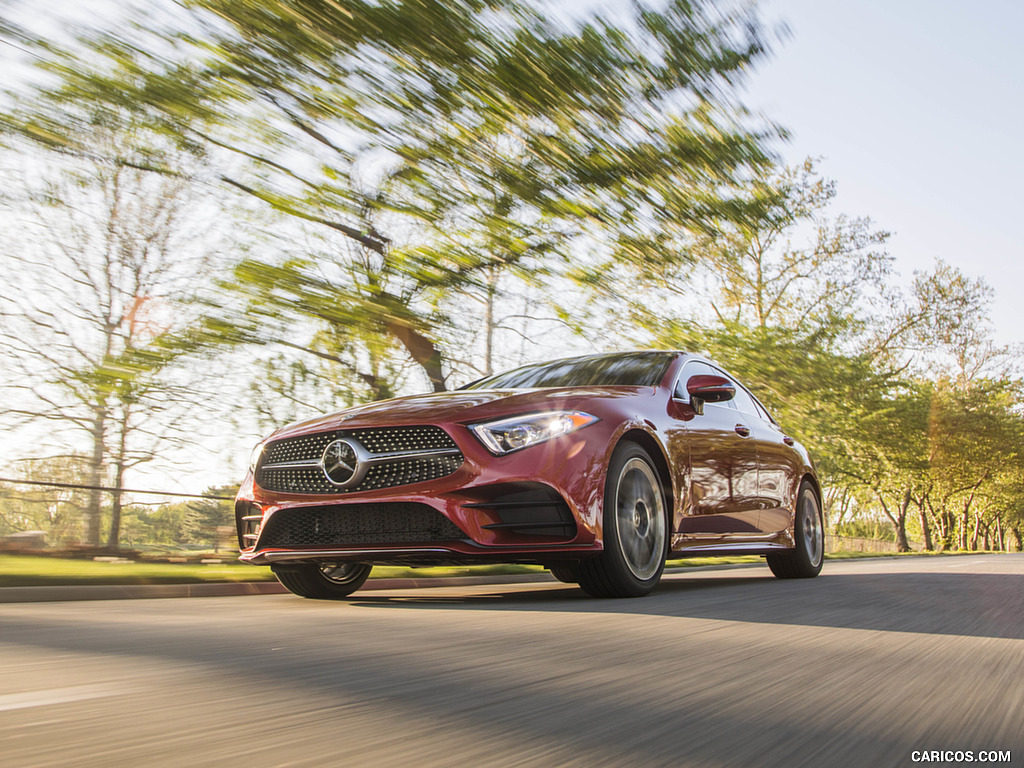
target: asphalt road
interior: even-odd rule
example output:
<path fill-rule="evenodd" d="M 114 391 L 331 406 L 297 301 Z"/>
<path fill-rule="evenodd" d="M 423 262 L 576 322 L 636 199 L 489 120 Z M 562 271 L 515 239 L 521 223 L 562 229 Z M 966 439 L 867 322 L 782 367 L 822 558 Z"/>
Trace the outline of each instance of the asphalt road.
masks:
<path fill-rule="evenodd" d="M 1013 765 L 1024 765 L 1024 554 L 829 562 L 823 575 L 812 581 L 778 582 L 762 567 L 670 575 L 656 593 L 644 599 L 599 601 L 561 584 L 501 585 L 359 593 L 348 603 L 315 602 L 285 595 L 0 605 L 0 766 L 170 766 L 393 766 L 400 768 L 487 766 L 907 766 L 914 750 L 1010 751 Z"/>

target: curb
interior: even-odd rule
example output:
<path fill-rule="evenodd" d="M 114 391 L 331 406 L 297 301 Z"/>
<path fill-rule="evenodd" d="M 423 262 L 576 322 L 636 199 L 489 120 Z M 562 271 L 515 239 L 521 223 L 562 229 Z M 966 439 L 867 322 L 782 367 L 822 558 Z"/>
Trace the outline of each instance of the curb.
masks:
<path fill-rule="evenodd" d="M 98 600 L 176 598 L 284 594 L 289 591 L 277 581 L 233 582 L 212 583 L 139 585 L 36 586 L 0 588 L 0 603 L 51 602 Z M 549 573 L 504 574 L 469 576 L 414 578 L 385 578 L 368 580 L 359 592 L 382 590 L 432 588 L 549 582 L 557 582 Z M 672 574 L 755 567 L 762 567 L 761 563 L 740 563 L 666 569 L 665 574 Z"/>

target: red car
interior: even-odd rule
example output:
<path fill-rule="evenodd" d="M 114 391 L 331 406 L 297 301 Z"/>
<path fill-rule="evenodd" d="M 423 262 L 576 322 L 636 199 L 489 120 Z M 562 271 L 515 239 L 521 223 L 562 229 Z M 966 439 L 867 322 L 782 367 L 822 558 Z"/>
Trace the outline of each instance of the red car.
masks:
<path fill-rule="evenodd" d="M 341 598 L 361 587 L 374 564 L 434 565 L 506 562 L 543 564 L 561 581 L 578 583 L 589 594 L 602 597 L 641 596 L 656 587 L 669 555 L 763 555 L 777 578 L 814 577 L 821 570 L 824 546 L 819 483 L 806 449 L 789 437 L 748 390 L 710 361 L 682 352 L 646 351 L 578 357 L 527 366 L 476 381 L 456 391 L 404 397 L 368 404 L 283 427 L 258 445 L 235 504 L 242 561 L 269 565 L 289 591 L 310 598 Z"/>

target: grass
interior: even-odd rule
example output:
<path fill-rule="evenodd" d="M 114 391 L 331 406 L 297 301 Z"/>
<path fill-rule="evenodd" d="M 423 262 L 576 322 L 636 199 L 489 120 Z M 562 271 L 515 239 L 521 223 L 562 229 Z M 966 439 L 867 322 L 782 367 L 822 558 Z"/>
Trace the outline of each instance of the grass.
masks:
<path fill-rule="evenodd" d="M 265 581 L 275 579 L 269 568 L 238 563 L 199 564 L 193 563 L 125 562 L 111 562 L 41 556 L 2 554 L 0 558 L 0 587 L 27 586 L 65 586 L 76 585 L 177 584 L 219 582 Z M 397 566 L 376 566 L 371 575 L 375 578 L 394 578 L 401 577 L 424 578 L 451 576 L 536 573 L 545 570 L 539 566 L 507 564 L 489 566 L 412 568 Z"/>
<path fill-rule="evenodd" d="M 41 556 L 2 554 L 0 558 L 0 587 L 37 586 L 168 584 L 259 581 L 274 580 L 269 568 L 236 563 L 211 564 L 140 562 L 109 562 Z M 372 578 L 423 578 L 482 575 L 541 573 L 545 569 L 536 565 L 499 564 L 479 566 L 443 566 L 420 568 L 396 566 L 378 566 L 373 569 Z M 734 556 L 721 558 L 703 557 L 669 560 L 667 568 L 764 562 L 757 556 Z M 891 557 L 896 553 L 874 552 L 838 552 L 828 554 L 826 559 L 845 559 L 871 557 Z M 983 554 L 979 552 L 952 552 L 943 554 Z M 939 553 L 907 553 L 935 555 Z"/>
<path fill-rule="evenodd" d="M 257 581 L 274 578 L 268 570 L 240 564 L 188 564 L 141 562 L 98 562 L 91 560 L 25 555 L 0 555 L 0 587 L 21 586 L 47 586 L 93 584 L 150 584 Z"/>

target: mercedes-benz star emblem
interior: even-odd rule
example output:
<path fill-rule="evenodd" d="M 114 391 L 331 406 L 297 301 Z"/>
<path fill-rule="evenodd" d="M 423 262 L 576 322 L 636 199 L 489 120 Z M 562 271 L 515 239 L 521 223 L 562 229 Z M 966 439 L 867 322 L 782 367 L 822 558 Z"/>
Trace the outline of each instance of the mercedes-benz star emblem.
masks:
<path fill-rule="evenodd" d="M 326 448 L 322 458 L 321 465 L 326 476 L 331 483 L 342 487 L 353 484 L 358 478 L 361 466 L 357 444 L 347 439 L 343 438 L 330 443 Z"/>

